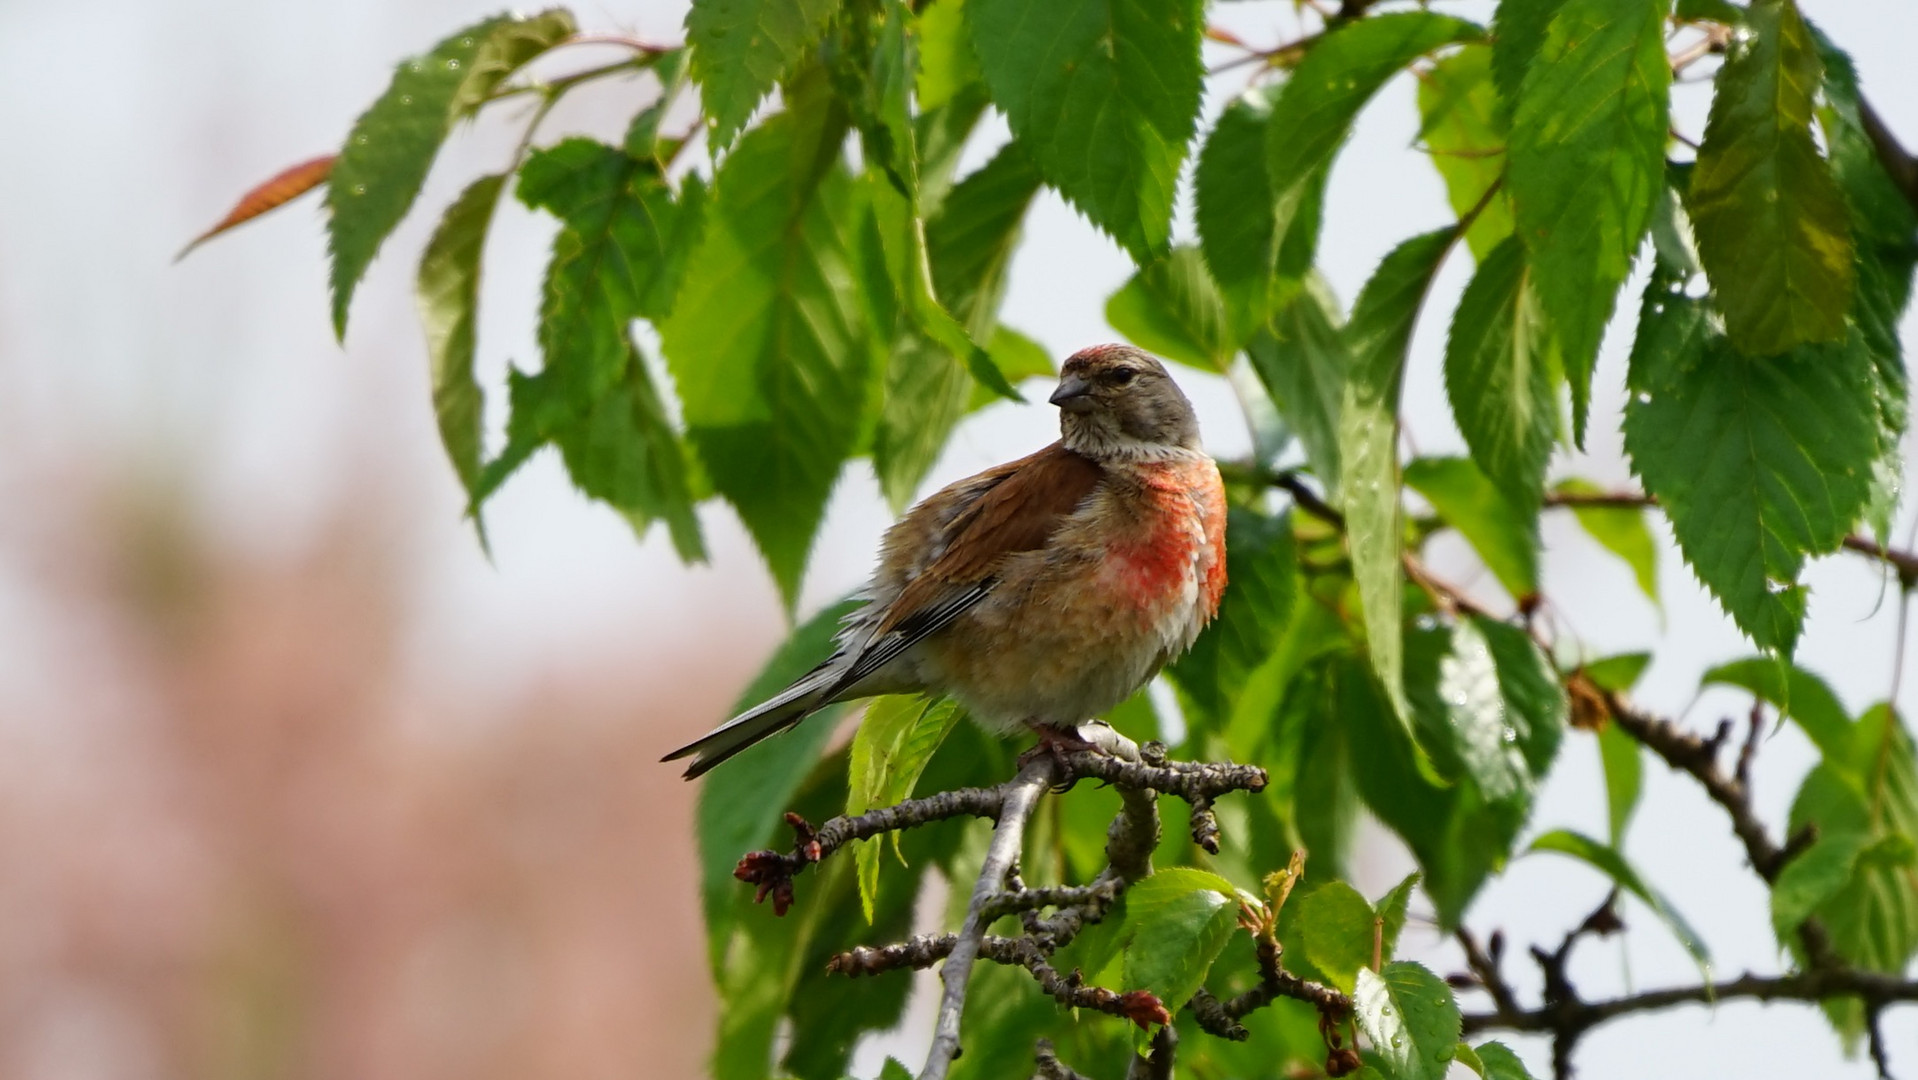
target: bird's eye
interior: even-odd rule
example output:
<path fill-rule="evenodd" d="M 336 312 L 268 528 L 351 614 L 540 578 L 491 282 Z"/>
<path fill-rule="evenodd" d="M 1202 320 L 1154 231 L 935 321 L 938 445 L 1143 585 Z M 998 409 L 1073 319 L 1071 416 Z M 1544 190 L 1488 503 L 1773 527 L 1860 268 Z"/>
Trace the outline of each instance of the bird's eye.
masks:
<path fill-rule="evenodd" d="M 1116 386 L 1123 386 L 1132 382 L 1137 374 L 1136 370 L 1128 368 L 1120 368 L 1110 374 L 1106 379 L 1110 384 Z"/>

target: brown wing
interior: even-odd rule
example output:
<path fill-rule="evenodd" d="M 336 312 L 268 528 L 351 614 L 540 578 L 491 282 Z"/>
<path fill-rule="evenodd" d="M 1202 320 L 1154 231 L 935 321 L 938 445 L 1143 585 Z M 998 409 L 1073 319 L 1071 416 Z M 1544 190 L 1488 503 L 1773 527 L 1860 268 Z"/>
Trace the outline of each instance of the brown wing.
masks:
<path fill-rule="evenodd" d="M 1042 548 L 1099 483 L 1103 474 L 1101 467 L 1057 442 L 1030 456 L 1003 467 L 1006 475 L 956 514 L 946 528 L 942 554 L 905 586 L 879 626 L 880 633 L 906 629 L 909 623 L 937 612 L 941 626 L 953 616 L 943 612 L 953 598 L 989 588 L 996 571 L 1009 554 Z"/>

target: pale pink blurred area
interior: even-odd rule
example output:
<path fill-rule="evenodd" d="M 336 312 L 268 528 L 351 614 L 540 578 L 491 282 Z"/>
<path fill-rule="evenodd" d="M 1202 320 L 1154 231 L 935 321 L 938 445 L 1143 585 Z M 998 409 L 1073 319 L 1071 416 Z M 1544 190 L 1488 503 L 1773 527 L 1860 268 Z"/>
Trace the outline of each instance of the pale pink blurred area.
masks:
<path fill-rule="evenodd" d="M 525 113 L 506 112 L 458 135 L 361 288 L 344 347 L 328 326 L 324 232 L 312 198 L 169 262 L 247 186 L 336 145 L 402 57 L 497 9 L 477 0 L 337 0 L 327 5 L 196 0 L 0 4 L 0 504 L 0 1080 L 513 1080 L 697 1077 L 710 1050 L 715 1004 L 706 965 L 691 821 L 695 790 L 657 757 L 719 720 L 787 629 L 774 587 L 729 509 L 704 509 L 710 563 L 686 568 L 658 530 L 638 543 L 623 520 L 574 493 L 552 456 L 539 457 L 488 506 L 483 553 L 436 435 L 410 279 L 433 217 L 470 178 L 503 165 Z M 1663 647 L 1645 690 L 1656 707 L 1678 712 L 1704 666 L 1748 651 L 1665 543 L 1665 612 L 1630 598 L 1626 572 L 1561 527 L 1548 526 L 1550 589 L 1598 648 Z M 1586 1075 L 1860 1076 L 1812 1011 L 1743 1007 L 1602 1029 L 1580 1049 Z M 1392 243 L 1446 220 L 1442 189 L 1405 150 L 1418 127 L 1404 79 L 1361 124 L 1332 182 L 1323 268 L 1347 301 Z M 1697 793 L 1652 769 L 1633 856 L 1712 935 L 1728 971 L 1777 965 L 1762 896 Z M 1110 336 L 1102 304 L 1132 271 L 1119 252 L 1050 195 L 1036 209 L 1005 313 L 1057 355 Z M 505 365 L 537 363 L 532 321 L 551 225 L 509 204 L 488 247 L 479 362 L 496 436 Z M 1891 666 L 1890 613 L 1863 567 L 1822 563 L 1808 653 L 1855 708 L 1881 696 Z M 1918 32 L 1910 0 L 1805 0 L 1803 7 L 1852 50 L 1887 121 L 1918 142 L 1918 78 L 1903 58 Z M 1554 940 L 1604 889 L 1579 868 L 1522 859 L 1476 913 L 1521 943 Z M 799 606 L 806 615 L 858 583 L 889 513 L 862 463 L 835 494 Z M 1459 450 L 1437 379 L 1444 322 L 1466 273 L 1453 265 L 1415 339 L 1407 421 L 1427 453 Z M 934 484 L 1031 450 L 1052 437 L 1049 409 L 997 407 L 959 429 Z M 1603 796 L 1590 743 L 1570 739 L 1536 823 L 1599 825 Z M 1641 911 L 1627 945 L 1588 956 L 1598 986 L 1625 967 L 1646 987 L 1696 978 Z M 541 131 L 615 137 L 652 91 L 643 79 L 582 90 Z M 1601 364 L 1593 453 L 1563 471 L 1627 483 L 1616 437 L 1624 343 L 1616 328 Z M 582 24 L 678 42 L 684 2 L 607 2 L 574 6 Z M 1215 453 L 1243 454 L 1249 438 L 1223 382 L 1183 373 Z M 1761 807 L 1778 822 L 1811 752 L 1789 733 L 1760 758 Z M 1250 39 L 1278 41 L 1298 25 L 1291 0 L 1216 5 Z M 1374 833 L 1360 872 L 1374 894 L 1402 874 L 1397 850 Z M 1911 1047 L 1918 1018 L 1906 1010 L 1892 1036 Z M 1463 551 L 1440 552 L 1434 564 L 1462 574 Z M 914 1054 L 924 1041 L 907 1031 L 890 1048 Z M 1483 19 L 1489 2 L 1447 5 Z M 1544 1044 L 1518 1043 L 1538 1070 Z M 854 1071 L 877 1072 L 869 1046 Z"/>

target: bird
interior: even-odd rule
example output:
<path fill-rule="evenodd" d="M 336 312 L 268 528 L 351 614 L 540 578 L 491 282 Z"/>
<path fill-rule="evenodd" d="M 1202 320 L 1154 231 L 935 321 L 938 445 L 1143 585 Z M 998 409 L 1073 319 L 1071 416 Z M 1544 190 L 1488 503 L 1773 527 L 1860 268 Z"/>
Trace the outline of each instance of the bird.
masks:
<path fill-rule="evenodd" d="M 1076 727 L 1123 702 L 1187 648 L 1216 615 L 1226 582 L 1224 489 L 1216 463 L 1203 451 L 1193 406 L 1158 359 L 1130 345 L 1105 343 L 1068 357 L 1049 403 L 1060 410 L 1060 438 L 1037 452 L 950 484 L 911 507 L 883 536 L 877 570 L 860 595 L 865 601 L 842 620 L 833 655 L 783 690 L 661 760 L 693 759 L 684 772 L 689 780 L 830 704 L 885 694 L 917 692 L 951 696 L 985 729 L 1009 737 L 1031 728 L 1045 745 L 1079 748 Z"/>

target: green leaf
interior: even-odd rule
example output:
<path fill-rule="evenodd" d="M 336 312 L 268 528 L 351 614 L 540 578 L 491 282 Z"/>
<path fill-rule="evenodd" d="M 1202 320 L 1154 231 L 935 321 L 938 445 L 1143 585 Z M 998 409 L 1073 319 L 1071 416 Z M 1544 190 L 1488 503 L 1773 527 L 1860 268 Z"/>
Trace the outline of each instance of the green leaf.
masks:
<path fill-rule="evenodd" d="M 434 404 L 441 440 L 469 497 L 476 487 L 483 453 L 483 392 L 474 375 L 477 305 L 482 250 L 505 177 L 496 173 L 473 181 L 447 209 L 426 248 L 419 270 L 416 293 L 420 317 L 426 334 Z"/>
<path fill-rule="evenodd" d="M 1430 766 L 1420 767 L 1419 752 L 1403 725 L 1396 720 L 1372 672 L 1355 659 L 1341 658 L 1332 665 L 1334 686 L 1318 692 L 1331 719 L 1342 728 L 1350 758 L 1349 772 L 1368 808 L 1410 846 L 1423 872 L 1423 883 L 1443 928 L 1455 927 L 1489 874 L 1504 864 L 1530 807 L 1520 800 L 1491 804 L 1467 774 L 1446 786 L 1429 776 Z M 1320 756 L 1305 777 L 1310 778 L 1332 771 Z M 1302 814 L 1307 797 L 1303 777 L 1297 800 Z"/>
<path fill-rule="evenodd" d="M 1168 668 L 1168 675 L 1182 691 L 1221 725 L 1230 716 L 1233 702 L 1254 670 L 1272 654 L 1286 628 L 1294 602 L 1298 562 L 1290 515 L 1267 516 L 1252 510 L 1231 507 L 1228 520 L 1227 578 L 1231 583 L 1215 620 L 1203 631 L 1187 653 Z"/>
<path fill-rule="evenodd" d="M 1867 711 L 1857 722 L 1851 752 L 1842 758 L 1828 758 L 1809 772 L 1792 804 L 1787 827 L 1790 834 L 1814 826 L 1820 837 L 1863 836 L 1865 841 L 1843 886 L 1813 908 L 1840 958 L 1867 969 L 1889 973 L 1901 973 L 1918 952 L 1918 764 L 1909 732 L 1891 709 L 1882 704 Z M 1849 1044 L 1863 1032 L 1863 1010 L 1855 998 L 1826 1002 L 1826 1013 Z M 1787 942 L 1802 964 L 1804 956 L 1795 939 Z"/>
<path fill-rule="evenodd" d="M 873 212 L 866 241 L 865 284 L 880 331 L 890 340 L 872 456 L 882 489 L 896 512 L 903 511 L 964 412 L 974 386 L 966 368 L 974 353 L 1000 388 L 1010 390 L 984 353 L 934 297 L 922 228 L 915 203 L 886 180 L 869 175 L 866 186 Z"/>
<path fill-rule="evenodd" d="M 1387 255 L 1361 292 L 1343 336 L 1352 361 L 1342 392 L 1338 431 L 1341 476 L 1340 499 L 1346 520 L 1346 535 L 1359 592 L 1371 659 L 1396 713 L 1405 718 L 1400 629 L 1402 588 L 1400 503 L 1396 448 L 1398 409 L 1406 355 L 1414 325 L 1432 279 L 1456 236 L 1456 229 L 1445 228 L 1406 240 Z"/>
<path fill-rule="evenodd" d="M 1228 105 L 1206 139 L 1196 167 L 1194 185 L 1195 220 L 1202 254 L 1225 302 L 1233 340 L 1241 344 L 1266 323 L 1273 310 L 1291 300 L 1313 266 L 1319 235 L 1326 168 L 1298 196 L 1298 207 L 1281 228 L 1266 168 L 1268 126 L 1271 104 L 1281 90 L 1280 85 L 1249 92 Z"/>
<path fill-rule="evenodd" d="M 1622 848 L 1625 834 L 1642 792 L 1643 758 L 1641 745 L 1615 724 L 1608 724 L 1596 733 L 1607 798 L 1608 834 L 1613 848 Z"/>
<path fill-rule="evenodd" d="M 1647 652 L 1634 652 L 1608 656 L 1582 665 L 1580 669 L 1600 688 L 1619 693 L 1628 692 L 1634 687 L 1651 661 L 1651 654 Z"/>
<path fill-rule="evenodd" d="M 1299 898 L 1298 931 L 1306 957 L 1328 982 L 1347 993 L 1353 992 L 1359 970 L 1370 967 L 1373 955 L 1374 925 L 1377 916 L 1371 904 L 1348 883 L 1333 880 Z"/>
<path fill-rule="evenodd" d="M 1852 297 L 1854 252 L 1846 206 L 1826 161 L 1819 154 L 1811 132 L 1813 101 L 1823 70 L 1808 28 L 1791 0 L 1756 0 L 1746 11 L 1746 30 L 1734 36 L 1725 63 L 1716 78 L 1713 105 L 1691 179 L 1690 210 L 1702 260 L 1732 344 L 1749 355 L 1774 355 L 1804 344 L 1842 338 Z"/>
<path fill-rule="evenodd" d="M 1052 376 L 1056 371 L 1056 366 L 1043 346 L 1029 336 L 1001 324 L 993 332 L 987 348 L 988 356 L 1008 385 L 1014 386 L 1028 379 Z M 975 385 L 967 410 L 973 411 L 1004 398 L 980 385 Z"/>
<path fill-rule="evenodd" d="M 1813 33 L 1825 70 L 1823 91 L 1827 106 L 1820 113 L 1833 169 L 1848 206 L 1857 259 L 1857 284 L 1851 313 L 1872 356 L 1879 379 L 1880 453 L 1873 470 L 1873 493 L 1864 518 L 1882 542 L 1886 540 L 1903 486 L 1902 435 L 1908 423 L 1908 390 L 1898 326 L 1910 296 L 1918 248 L 1910 239 L 1918 228 L 1918 212 L 1886 172 L 1861 113 L 1856 72 L 1849 57 L 1814 28 Z"/>
<path fill-rule="evenodd" d="M 912 1080 L 913 1075 L 909 1068 L 895 1058 L 888 1057 L 883 1064 L 878 1080 Z"/>
<path fill-rule="evenodd" d="M 727 941 L 734 916 L 730 901 L 741 887 L 731 874 L 741 855 L 772 840 L 787 803 L 832 734 L 841 706 L 832 706 L 778 738 L 755 744 L 703 780 L 695 813 L 706 924 L 717 968 L 717 951 Z M 741 695 L 733 712 L 739 712 L 771 696 L 829 655 L 840 621 L 859 605 L 849 599 L 825 609 L 795 630 Z"/>
<path fill-rule="evenodd" d="M 1877 452 L 1872 364 L 1855 335 L 1838 346 L 1811 346 L 1782 358 L 1748 361 L 1719 340 L 1696 343 L 1671 364 L 1649 374 L 1646 388 L 1628 405 L 1624 427 L 1626 447 L 1647 489 L 1658 497 L 1685 558 L 1735 621 L 1760 647 L 1792 652 L 1803 620 L 1807 590 L 1797 580 L 1806 556 L 1834 551 L 1868 500 L 1871 464 Z"/>
<path fill-rule="evenodd" d="M 1658 590 L 1658 547 L 1647 519 L 1647 510 L 1642 507 L 1573 505 L 1572 510 L 1575 519 L 1588 536 L 1629 566 L 1640 590 L 1654 606 L 1663 609 Z M 1582 495 L 1602 494 L 1603 488 L 1584 480 L 1569 477 L 1553 487 L 1555 492 Z"/>
<path fill-rule="evenodd" d="M 1203 18 L 1200 0 L 1066 0 L 1036 5 L 1020 0 L 968 0 L 967 11 L 974 47 L 993 97 L 1049 182 L 1142 264 L 1166 249 L 1179 172 L 1198 116 L 1203 78 L 1199 49 Z"/>
<path fill-rule="evenodd" d="M 1741 9 L 1726 0 L 1677 0 L 1674 16 L 1681 21 L 1714 21 L 1733 26 L 1743 23 L 1745 15 Z"/>
<path fill-rule="evenodd" d="M 1484 34 L 1481 28 L 1464 20 L 1422 11 L 1372 16 L 1340 24 L 1315 43 L 1279 92 L 1266 123 L 1266 171 L 1274 202 L 1272 231 L 1275 236 L 1285 237 L 1310 201 L 1359 113 L 1384 83 L 1414 60 L 1446 44 L 1477 40 Z"/>
<path fill-rule="evenodd" d="M 1483 45 L 1469 45 L 1431 65 L 1419 78 L 1418 101 L 1421 119 L 1420 133 L 1426 152 L 1444 181 L 1453 212 L 1462 217 L 1480 204 L 1490 189 L 1504 178 L 1508 110 L 1502 110 L 1491 72 L 1493 48 Z M 1464 237 L 1475 257 L 1481 261 L 1514 231 L 1508 198 L 1501 194 L 1483 207 Z"/>
<path fill-rule="evenodd" d="M 1419 458 L 1405 465 L 1404 482 L 1427 500 L 1444 523 L 1460 531 L 1510 596 L 1522 603 L 1538 591 L 1537 535 L 1536 518 L 1504 496 L 1472 460 L 1464 458 Z"/>
<path fill-rule="evenodd" d="M 1782 947 L 1791 947 L 1797 929 L 1816 909 L 1836 896 L 1850 881 L 1860 856 L 1871 843 L 1871 836 L 1859 830 L 1820 835 L 1812 846 L 1787 863 L 1772 886 L 1771 901 L 1773 929 Z"/>
<path fill-rule="evenodd" d="M 1314 275 L 1306 281 L 1303 288 L 1273 319 L 1268 327 L 1249 342 L 1245 351 L 1279 413 L 1300 439 L 1308 461 L 1330 493 L 1340 485 L 1339 424 L 1344 382 L 1351 363 L 1345 339 L 1338 305 L 1322 279 Z"/>
<path fill-rule="evenodd" d="M 1019 242 L 1023 220 L 1041 184 L 1041 177 L 1023 148 L 1015 142 L 1001 149 L 991 161 L 956 184 L 945 198 L 938 214 L 926 223 L 926 244 L 933 282 L 938 299 L 967 329 L 975 340 L 989 340 L 995 327 L 1010 259 Z"/>
<path fill-rule="evenodd" d="M 703 560 L 705 553 L 690 488 L 689 468 L 684 449 L 670 426 L 656 389 L 636 349 L 630 348 L 622 380 L 593 404 L 586 414 L 552 431 L 573 482 L 586 494 L 618 508 L 642 538 L 653 520 L 664 520 L 679 556 L 686 562 Z M 550 410 L 542 397 L 553 385 L 542 376 L 529 379 L 515 372 L 510 385 L 514 414 L 542 415 Z"/>
<path fill-rule="evenodd" d="M 1407 876 L 1377 901 L 1374 907 L 1381 921 L 1381 951 L 1384 959 L 1390 960 L 1395 953 L 1397 943 L 1407 919 L 1410 899 L 1421 875 L 1415 871 Z"/>
<path fill-rule="evenodd" d="M 1518 228 L 1526 246 L 1542 306 L 1555 331 L 1572 391 L 1575 437 L 1582 446 L 1594 360 L 1619 287 L 1628 275 L 1664 176 L 1670 70 L 1664 47 L 1666 0 L 1570 0 L 1559 7 L 1517 93 L 1510 143 L 1508 182 Z"/>
<path fill-rule="evenodd" d="M 332 319 L 336 335 L 343 339 L 352 295 L 381 244 L 409 210 L 441 145 L 460 113 L 459 100 L 475 62 L 493 36 L 521 25 L 525 21 L 499 15 L 455 32 L 427 52 L 400 63 L 387 90 L 357 119 L 329 175 L 326 195 L 331 269 Z"/>
<path fill-rule="evenodd" d="M 1711 965 L 1709 951 L 1705 943 L 1662 894 L 1651 888 L 1617 850 L 1576 832 L 1561 829 L 1547 832 L 1535 838 L 1529 848 L 1531 852 L 1547 851 L 1569 856 L 1585 863 L 1605 874 L 1617 885 L 1646 903 L 1692 957 L 1707 982 L 1711 982 Z"/>
<path fill-rule="evenodd" d="M 1125 925 L 1129 940 L 1125 950 L 1124 979 L 1128 988 L 1151 990 L 1172 1012 L 1180 1008 L 1203 983 L 1207 971 L 1236 930 L 1238 910 L 1236 890 L 1225 879 L 1203 871 L 1175 868 L 1159 871 L 1127 891 Z"/>
<path fill-rule="evenodd" d="M 719 172 L 709 224 L 661 335 L 690 438 L 718 492 L 734 505 L 765 557 L 789 606 L 794 601 L 813 538 L 840 468 L 859 441 L 877 345 L 859 289 L 857 227 L 866 209 L 863 190 L 837 164 L 838 126 L 790 107 L 741 139 Z"/>
<path fill-rule="evenodd" d="M 557 442 L 579 489 L 622 510 L 641 532 L 651 520 L 664 518 L 684 559 L 703 558 L 703 546 L 694 514 L 685 453 L 627 330 L 640 314 L 657 318 L 670 305 L 690 244 L 700 228 L 702 186 L 689 185 L 677 206 L 654 165 L 590 139 L 573 138 L 533 154 L 522 167 L 517 195 L 530 206 L 547 210 L 562 220 L 544 284 L 538 335 L 543 365 L 537 376 L 512 373 L 507 447 L 481 470 L 472 496 L 475 507 L 492 494 L 541 444 Z"/>
<path fill-rule="evenodd" d="M 1852 750 L 1853 725 L 1849 714 L 1826 682 L 1813 673 L 1771 657 L 1752 657 L 1716 666 L 1701 676 L 1701 685 L 1724 685 L 1742 688 L 1778 708 L 1784 717 L 1795 720 L 1826 759 L 1844 760 Z"/>
<path fill-rule="evenodd" d="M 1484 1067 L 1481 1074 L 1485 1080 L 1534 1080 L 1517 1055 L 1502 1042 L 1490 1041 L 1476 1046 L 1476 1053 Z"/>
<path fill-rule="evenodd" d="M 1451 990 L 1442 980 L 1418 963 L 1400 961 L 1387 964 L 1379 974 L 1364 969 L 1359 973 L 1353 1008 L 1360 1029 L 1366 1034 L 1376 1054 L 1399 1080 L 1442 1080 L 1456 1054 L 1462 1026 L 1461 1015 Z"/>
<path fill-rule="evenodd" d="M 1493 48 L 1492 69 L 1501 108 L 1508 117 L 1519 98 L 1523 83 L 1545 41 L 1552 21 L 1567 0 L 1511 0 L 1497 5 L 1492 28 Z"/>
<path fill-rule="evenodd" d="M 1561 680 L 1551 660 L 1523 628 L 1483 616 L 1474 616 L 1468 621 L 1486 640 L 1496 668 L 1509 731 L 1500 736 L 1514 740 L 1535 781 L 1541 779 L 1551 770 L 1570 714 L 1570 704 Z"/>
<path fill-rule="evenodd" d="M 1495 483 L 1504 500 L 1524 517 L 1534 518 L 1542 499 L 1543 480 L 1553 443 L 1561 431 L 1558 386 L 1562 376 L 1557 352 L 1543 317 L 1534 283 L 1518 239 L 1508 237 L 1485 257 L 1465 291 L 1454 314 L 1445 352 L 1445 383 L 1454 415 L 1478 468 Z"/>
<path fill-rule="evenodd" d="M 527 18 L 509 20 L 481 38 L 478 48 L 450 105 L 456 117 L 470 117 L 478 112 L 505 80 L 531 61 L 576 34 L 579 30 L 571 13 L 561 8 L 553 8 Z"/>
<path fill-rule="evenodd" d="M 1141 268 L 1106 302 L 1106 320 L 1134 344 L 1158 356 L 1216 373 L 1224 371 L 1238 347 L 1227 324 L 1225 305 L 1196 247 L 1182 245 Z"/>
<path fill-rule="evenodd" d="M 724 149 L 747 122 L 758 105 L 775 83 L 792 71 L 820 39 L 832 15 L 840 6 L 832 0 L 695 0 L 685 19 L 692 76 L 701 86 L 701 98 L 714 151 Z"/>
<path fill-rule="evenodd" d="M 915 88 L 918 106 L 922 111 L 929 112 L 946 106 L 984 78 L 969 38 L 965 20 L 966 0 L 939 0 L 923 8 L 918 20 L 919 65 Z"/>
<path fill-rule="evenodd" d="M 891 806 L 910 798 L 922 772 L 961 714 L 957 704 L 949 701 L 932 702 L 919 695 L 888 695 L 875 699 L 868 707 L 851 743 L 847 815 L 858 815 L 876 807 Z M 869 924 L 872 920 L 878 885 L 882 839 L 859 840 L 855 849 L 861 905 Z M 898 850 L 898 835 L 894 833 L 894 848 Z"/>

